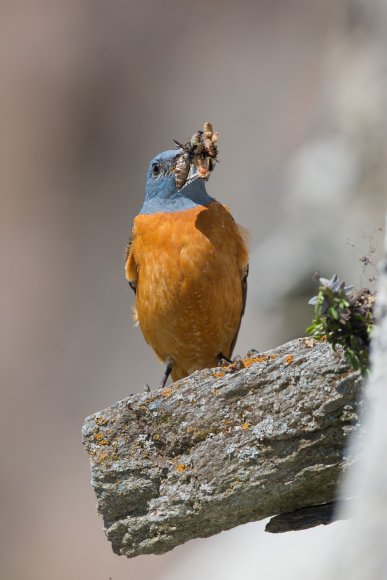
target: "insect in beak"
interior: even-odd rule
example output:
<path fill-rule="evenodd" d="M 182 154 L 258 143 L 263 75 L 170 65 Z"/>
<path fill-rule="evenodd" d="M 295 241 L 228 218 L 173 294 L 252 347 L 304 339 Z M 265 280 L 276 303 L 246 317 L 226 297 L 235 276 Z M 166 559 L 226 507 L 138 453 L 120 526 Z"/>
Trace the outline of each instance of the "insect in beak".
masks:
<path fill-rule="evenodd" d="M 190 154 L 184 151 L 177 159 L 175 164 L 171 171 L 175 173 L 175 179 L 177 188 L 181 190 L 188 185 L 198 179 L 208 179 L 210 172 L 210 167 L 211 160 L 207 157 L 203 157 L 194 155 L 192 159 Z"/>
<path fill-rule="evenodd" d="M 189 142 L 183 144 L 174 139 L 175 144 L 182 150 L 181 154 L 177 156 L 172 170 L 175 174 L 175 182 L 179 191 L 197 179 L 203 179 L 207 180 L 214 167 L 214 165 L 217 160 L 217 148 L 218 134 L 213 132 L 212 123 L 206 122 L 203 127 L 203 131 L 198 131 L 194 134 Z"/>

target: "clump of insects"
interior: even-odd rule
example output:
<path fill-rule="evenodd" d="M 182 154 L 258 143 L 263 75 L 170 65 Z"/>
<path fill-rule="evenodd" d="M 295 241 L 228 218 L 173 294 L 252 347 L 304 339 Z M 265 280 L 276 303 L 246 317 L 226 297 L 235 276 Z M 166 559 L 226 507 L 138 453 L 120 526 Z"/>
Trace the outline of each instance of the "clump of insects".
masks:
<path fill-rule="evenodd" d="M 175 177 L 176 185 L 180 190 L 187 183 L 192 165 L 196 167 L 197 171 L 202 178 L 208 178 L 214 168 L 218 153 L 217 144 L 219 136 L 218 133 L 213 131 L 213 125 L 208 121 L 203 124 L 203 130 L 198 130 L 187 143 L 183 144 L 174 139 L 175 144 L 184 151 L 178 157 L 175 164 Z"/>

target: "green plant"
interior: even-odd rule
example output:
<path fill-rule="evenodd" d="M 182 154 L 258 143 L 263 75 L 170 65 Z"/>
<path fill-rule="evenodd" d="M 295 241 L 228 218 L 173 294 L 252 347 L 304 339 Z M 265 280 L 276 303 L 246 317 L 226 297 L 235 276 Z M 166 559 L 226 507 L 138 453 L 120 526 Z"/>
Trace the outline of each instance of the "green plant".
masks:
<path fill-rule="evenodd" d="M 343 347 L 346 359 L 354 369 L 360 369 L 363 374 L 367 372 L 369 364 L 369 351 L 370 339 L 373 326 L 373 318 L 372 314 L 374 302 L 374 295 L 366 288 L 355 291 L 352 286 L 347 286 L 335 274 L 331 279 L 319 278 L 320 285 L 318 294 L 308 302 L 314 306 L 315 317 L 306 332 L 317 339 L 325 338 L 335 348 L 338 344 Z"/>

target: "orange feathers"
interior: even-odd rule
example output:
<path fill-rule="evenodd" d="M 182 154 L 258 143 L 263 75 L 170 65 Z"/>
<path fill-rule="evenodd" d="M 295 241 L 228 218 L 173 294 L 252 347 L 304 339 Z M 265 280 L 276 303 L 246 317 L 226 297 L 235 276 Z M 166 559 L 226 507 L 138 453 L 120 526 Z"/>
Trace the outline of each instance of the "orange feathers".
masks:
<path fill-rule="evenodd" d="M 231 356 L 244 307 L 248 254 L 240 229 L 227 209 L 215 200 L 207 205 L 172 213 L 139 214 L 134 221 L 131 244 L 128 250 L 126 265 L 126 278 L 136 289 L 136 306 L 138 320 L 145 339 L 163 362 L 173 361 L 172 378 L 178 380 L 199 369 L 216 366 L 220 353 L 227 358 Z"/>

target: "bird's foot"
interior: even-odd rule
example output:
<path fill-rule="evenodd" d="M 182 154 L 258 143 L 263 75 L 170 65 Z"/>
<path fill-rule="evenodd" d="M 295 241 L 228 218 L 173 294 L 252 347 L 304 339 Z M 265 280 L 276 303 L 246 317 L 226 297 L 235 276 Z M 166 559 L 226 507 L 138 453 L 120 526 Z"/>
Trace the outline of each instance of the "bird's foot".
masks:
<path fill-rule="evenodd" d="M 241 356 L 237 355 L 232 359 L 232 363 L 230 365 L 230 372 L 236 372 L 244 368 L 244 364 Z"/>
<path fill-rule="evenodd" d="M 229 366 L 233 361 L 224 356 L 225 355 L 220 354 L 218 358 L 218 362 L 217 366 L 220 367 L 224 368 Z"/>
<path fill-rule="evenodd" d="M 250 358 L 258 356 L 260 354 L 258 350 L 254 348 L 253 348 L 249 350 L 246 355 L 246 358 Z"/>
<path fill-rule="evenodd" d="M 238 355 L 236 356 L 231 360 L 221 355 L 221 359 L 220 357 L 218 361 L 218 366 L 219 366 L 225 369 L 225 372 L 231 373 L 236 372 L 244 368 L 244 364 L 242 358 Z"/>
<path fill-rule="evenodd" d="M 165 369 L 164 374 L 160 383 L 159 388 L 160 389 L 164 388 L 167 381 L 171 373 L 173 366 L 173 362 L 168 356 L 167 363 Z"/>

